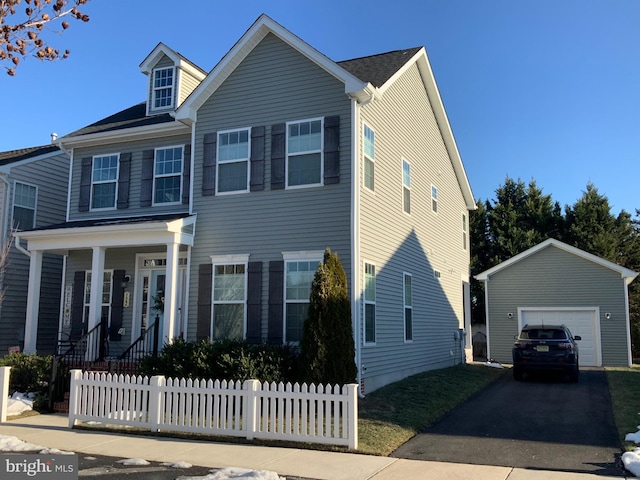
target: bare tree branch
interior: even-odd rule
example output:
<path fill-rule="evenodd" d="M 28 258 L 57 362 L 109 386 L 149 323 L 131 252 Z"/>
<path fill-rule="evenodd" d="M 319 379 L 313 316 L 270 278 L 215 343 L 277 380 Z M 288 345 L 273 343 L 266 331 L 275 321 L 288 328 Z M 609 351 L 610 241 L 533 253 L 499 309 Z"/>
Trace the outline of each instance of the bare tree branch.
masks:
<path fill-rule="evenodd" d="M 42 34 L 46 27 L 59 22 L 63 31 L 70 27 L 65 18 L 71 18 L 84 22 L 89 22 L 89 17 L 78 9 L 90 0 L 24 0 L 25 7 L 21 7 L 22 0 L 0 0 L 0 64 L 10 76 L 15 76 L 16 68 L 25 57 L 32 56 L 41 60 L 53 61 L 68 58 L 69 50 L 61 51 L 52 47 L 42 38 Z"/>

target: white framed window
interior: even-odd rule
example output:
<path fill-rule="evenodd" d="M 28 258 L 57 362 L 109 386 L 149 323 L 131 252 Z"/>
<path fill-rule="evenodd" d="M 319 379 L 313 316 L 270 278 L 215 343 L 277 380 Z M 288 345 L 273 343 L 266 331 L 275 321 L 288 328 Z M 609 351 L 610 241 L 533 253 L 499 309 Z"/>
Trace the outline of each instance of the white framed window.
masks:
<path fill-rule="evenodd" d="M 375 182 L 375 133 L 369 126 L 365 124 L 363 130 L 363 139 L 364 161 L 363 169 L 364 179 L 364 186 L 374 192 Z"/>
<path fill-rule="evenodd" d="M 250 128 L 241 129 L 218 132 L 217 149 L 217 193 L 240 192 L 248 192 L 249 178 L 250 136 Z"/>
<path fill-rule="evenodd" d="M 411 170 L 409 162 L 403 159 L 402 162 L 402 170 L 403 192 L 403 211 L 408 214 L 412 213 L 411 212 Z"/>
<path fill-rule="evenodd" d="M 285 289 L 284 335 L 284 342 L 289 343 L 299 343 L 302 337 L 303 326 L 307 316 L 310 300 L 311 286 L 317 269 L 323 258 L 323 252 L 295 252 L 289 253 L 285 252 L 283 255 L 285 263 Z"/>
<path fill-rule="evenodd" d="M 153 70 L 152 107 L 153 110 L 158 109 L 169 108 L 173 106 L 175 78 L 175 71 L 174 67 L 167 67 Z"/>
<path fill-rule="evenodd" d="M 412 306 L 412 275 L 408 273 L 403 273 L 403 286 L 404 320 L 404 342 L 413 342 L 413 329 Z"/>
<path fill-rule="evenodd" d="M 181 203 L 182 185 L 183 155 L 183 146 L 171 146 L 173 147 L 159 148 L 155 149 L 154 164 L 154 182 L 153 205 L 161 204 Z"/>
<path fill-rule="evenodd" d="M 37 196 L 37 186 L 32 185 L 20 182 L 14 182 L 13 208 L 12 221 L 13 229 L 18 230 L 27 230 L 35 227 Z"/>
<path fill-rule="evenodd" d="M 438 211 L 438 191 L 436 186 L 432 185 L 431 186 L 431 190 L 432 210 L 435 213 L 439 212 Z"/>
<path fill-rule="evenodd" d="M 213 309 L 211 331 L 211 338 L 218 339 L 245 339 L 246 331 L 247 276 L 247 268 L 249 255 L 233 255 L 235 256 L 212 257 L 213 269 L 213 279 L 212 283 L 213 293 L 212 297 Z"/>
<path fill-rule="evenodd" d="M 322 185 L 323 160 L 322 146 L 323 142 L 323 118 L 318 118 L 287 123 L 286 148 L 286 169 L 287 187 L 297 187 Z"/>
<path fill-rule="evenodd" d="M 116 207 L 119 154 L 100 155 L 93 157 L 92 170 L 91 205 L 92 210 L 112 209 Z"/>
<path fill-rule="evenodd" d="M 365 344 L 374 344 L 376 341 L 376 265 L 369 263 L 364 263 L 364 340 Z"/>
<path fill-rule="evenodd" d="M 462 242 L 463 250 L 467 251 L 468 247 L 468 218 L 466 213 L 462 213 Z"/>

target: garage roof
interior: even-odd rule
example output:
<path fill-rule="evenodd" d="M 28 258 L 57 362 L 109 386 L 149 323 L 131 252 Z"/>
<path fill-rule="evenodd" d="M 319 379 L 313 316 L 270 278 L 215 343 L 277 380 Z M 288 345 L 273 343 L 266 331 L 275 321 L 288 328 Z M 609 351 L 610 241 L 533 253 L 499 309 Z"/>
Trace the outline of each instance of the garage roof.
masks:
<path fill-rule="evenodd" d="M 551 238 L 483 272 L 473 277 L 478 280 L 486 282 L 490 276 L 548 247 L 555 247 L 620 273 L 621 277 L 625 280 L 627 285 L 631 283 L 636 277 L 638 273 L 577 248 Z"/>

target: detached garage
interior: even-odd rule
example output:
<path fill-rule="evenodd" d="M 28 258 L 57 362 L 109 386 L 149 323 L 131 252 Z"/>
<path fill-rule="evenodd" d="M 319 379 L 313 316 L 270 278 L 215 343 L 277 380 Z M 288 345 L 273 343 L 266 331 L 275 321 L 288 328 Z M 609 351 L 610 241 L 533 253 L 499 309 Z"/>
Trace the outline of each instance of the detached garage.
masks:
<path fill-rule="evenodd" d="M 503 363 L 512 363 L 511 351 L 515 336 L 524 324 L 565 324 L 575 336 L 580 336 L 580 366 L 630 366 L 632 362 L 628 302 L 628 286 L 638 274 L 630 270 L 554 239 L 550 239 L 474 277 L 485 283 L 485 292 L 487 327 L 487 356 Z"/>

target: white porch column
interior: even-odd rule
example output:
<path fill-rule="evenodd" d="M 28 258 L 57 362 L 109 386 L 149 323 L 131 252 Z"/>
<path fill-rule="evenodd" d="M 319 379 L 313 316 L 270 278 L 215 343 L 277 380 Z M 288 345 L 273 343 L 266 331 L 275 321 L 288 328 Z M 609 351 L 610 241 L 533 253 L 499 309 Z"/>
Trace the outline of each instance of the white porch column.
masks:
<path fill-rule="evenodd" d="M 87 327 L 89 331 L 98 324 L 100 324 L 103 287 L 105 256 L 106 249 L 103 247 L 93 247 L 90 291 L 91 291 L 90 299 L 88 324 Z"/>
<path fill-rule="evenodd" d="M 165 281 L 165 298 L 163 322 L 163 330 L 164 337 L 162 340 L 163 343 L 171 343 L 173 339 L 179 334 L 176 331 L 176 316 L 178 294 L 177 296 L 178 280 L 177 282 L 179 251 L 179 243 L 169 243 L 167 247 L 166 276 Z"/>
<path fill-rule="evenodd" d="M 24 352 L 29 353 L 35 353 L 36 349 L 39 309 L 39 305 L 41 282 L 43 252 L 39 250 L 32 250 L 30 256 L 30 261 L 28 287 L 28 296 L 27 300 L 26 313 L 24 337 Z"/>

